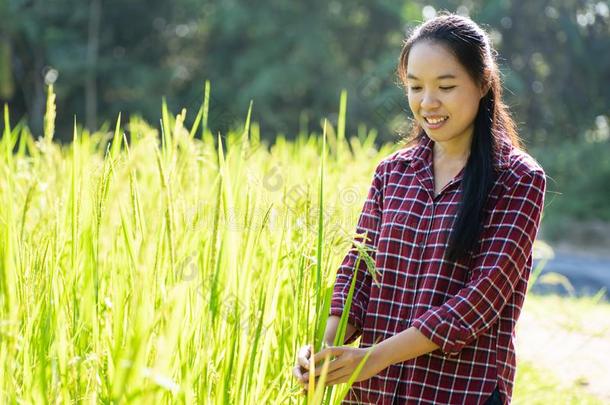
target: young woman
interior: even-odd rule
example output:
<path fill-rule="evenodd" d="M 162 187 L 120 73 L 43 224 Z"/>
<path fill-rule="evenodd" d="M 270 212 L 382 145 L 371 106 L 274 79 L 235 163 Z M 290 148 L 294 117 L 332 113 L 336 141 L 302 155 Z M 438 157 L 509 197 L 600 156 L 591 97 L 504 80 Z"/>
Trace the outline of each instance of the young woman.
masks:
<path fill-rule="evenodd" d="M 358 251 L 352 247 L 338 270 L 325 340 L 327 346 L 332 344 L 352 278 L 357 277 L 345 344 L 361 338 L 359 348 L 347 346 L 328 347 L 313 355 L 317 367 L 309 371 L 310 347 L 301 348 L 293 373 L 305 389 L 309 373 L 321 374 L 321 360 L 331 355 L 327 385 L 346 382 L 366 354 L 370 355 L 344 403 L 403 404 L 509 404 L 511 399 L 516 368 L 514 330 L 523 304 L 532 263 L 532 250 L 542 214 L 546 184 L 545 174 L 541 166 L 522 149 L 514 125 L 502 100 L 502 89 L 494 51 L 485 32 L 470 19 L 445 13 L 418 26 L 405 43 L 399 59 L 398 75 L 405 88 L 414 118 L 413 143 L 379 162 L 357 228 L 375 259 L 379 283 L 374 283 L 362 259 L 356 269 Z"/>

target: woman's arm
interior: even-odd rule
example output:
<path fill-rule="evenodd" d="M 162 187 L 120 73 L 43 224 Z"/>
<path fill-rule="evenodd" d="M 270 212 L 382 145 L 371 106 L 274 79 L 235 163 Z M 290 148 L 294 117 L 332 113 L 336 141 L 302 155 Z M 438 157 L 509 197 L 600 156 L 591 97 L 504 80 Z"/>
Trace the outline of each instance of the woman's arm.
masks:
<path fill-rule="evenodd" d="M 335 338 L 340 319 L 338 316 L 330 315 L 327 320 L 326 327 L 324 337 L 324 341 L 327 346 L 334 346 L 333 342 Z M 353 335 L 358 329 L 353 325 L 348 322 L 344 339 L 344 341 L 339 344 L 344 344 L 348 342 Z"/>
<path fill-rule="evenodd" d="M 306 390 L 310 371 L 314 373 L 317 378 L 322 374 L 322 368 L 318 365 L 330 355 L 335 357 L 329 365 L 326 384 L 331 385 L 347 382 L 349 378 L 358 368 L 362 364 L 360 371 L 355 381 L 362 381 L 372 377 L 393 364 L 409 360 L 438 349 L 437 345 L 428 339 L 416 328 L 412 327 L 386 340 L 377 345 L 366 348 L 358 348 L 347 346 L 330 346 L 315 354 L 313 360 L 316 365 L 315 369 L 310 370 L 309 366 L 311 353 L 311 347 L 306 348 L 299 359 L 300 366 L 295 367 L 293 374 Z M 336 323 L 336 319 L 331 323 Z"/>
<path fill-rule="evenodd" d="M 372 350 L 371 357 L 373 363 L 379 364 L 381 369 L 389 367 L 390 365 L 406 361 L 434 351 L 440 347 L 423 335 L 416 327 L 411 327 L 383 341 L 376 346 L 369 348 Z"/>

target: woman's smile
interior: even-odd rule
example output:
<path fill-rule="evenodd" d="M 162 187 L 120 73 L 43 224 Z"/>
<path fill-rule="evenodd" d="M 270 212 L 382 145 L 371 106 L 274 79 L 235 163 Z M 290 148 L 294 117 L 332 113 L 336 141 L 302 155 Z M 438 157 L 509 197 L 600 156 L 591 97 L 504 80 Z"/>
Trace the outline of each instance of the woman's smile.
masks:
<path fill-rule="evenodd" d="M 428 128 L 432 130 L 435 130 L 440 128 L 441 127 L 448 121 L 449 117 L 447 116 L 430 116 L 428 117 L 424 116 L 423 119 L 424 125 Z"/>

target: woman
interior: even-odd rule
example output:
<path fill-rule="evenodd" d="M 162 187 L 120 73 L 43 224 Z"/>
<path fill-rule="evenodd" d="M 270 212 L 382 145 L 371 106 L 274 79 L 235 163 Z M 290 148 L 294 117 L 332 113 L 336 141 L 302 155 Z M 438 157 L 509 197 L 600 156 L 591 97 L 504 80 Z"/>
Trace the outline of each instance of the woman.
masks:
<path fill-rule="evenodd" d="M 314 355 L 315 370 L 308 370 L 311 347 L 301 348 L 293 373 L 305 389 L 309 373 L 321 374 L 321 360 L 328 356 L 332 358 L 326 380 L 328 385 L 346 382 L 366 354 L 371 353 L 344 402 L 386 404 L 509 404 L 511 399 L 516 368 L 514 329 L 523 304 L 532 262 L 532 248 L 540 223 L 546 187 L 545 173 L 539 164 L 522 149 L 514 125 L 503 102 L 500 78 L 489 38 L 479 26 L 468 18 L 446 13 L 417 27 L 405 43 L 399 59 L 398 75 L 407 92 L 409 104 L 414 116 L 413 143 L 387 157 L 377 166 L 369 193 L 357 225 L 357 233 L 366 233 L 365 240 L 375 260 L 379 283 L 374 283 L 362 259 L 356 270 L 357 254 L 355 247 L 349 251 L 338 270 L 325 338 L 327 346 L 332 344 L 353 275 L 357 277 L 353 300 L 349 313 L 346 344 L 361 336 L 360 347 L 328 347 Z"/>

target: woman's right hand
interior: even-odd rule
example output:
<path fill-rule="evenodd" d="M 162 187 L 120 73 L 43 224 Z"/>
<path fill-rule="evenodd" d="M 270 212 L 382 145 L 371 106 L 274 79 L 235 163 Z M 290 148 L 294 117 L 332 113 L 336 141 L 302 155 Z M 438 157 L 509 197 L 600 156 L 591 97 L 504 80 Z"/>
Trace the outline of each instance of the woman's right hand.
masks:
<path fill-rule="evenodd" d="M 297 356 L 297 361 L 295 366 L 293 369 L 293 375 L 298 381 L 298 383 L 302 386 L 304 395 L 306 391 L 308 386 L 308 381 L 302 375 L 309 370 L 309 364 L 310 358 L 312 354 L 313 349 L 312 345 L 306 345 L 301 347 L 298 351 Z"/>
<path fill-rule="evenodd" d="M 305 345 L 298 350 L 297 357 L 297 362 L 293 369 L 293 375 L 298 381 L 303 388 L 303 393 L 306 393 L 308 386 L 308 380 L 303 377 L 303 374 L 309 370 L 310 357 L 314 354 L 312 345 Z M 321 349 L 333 345 L 337 329 L 340 321 L 340 317 L 333 315 L 328 317 L 323 341 Z M 346 336 L 352 336 L 356 331 L 356 327 L 349 323 L 347 325 Z"/>

